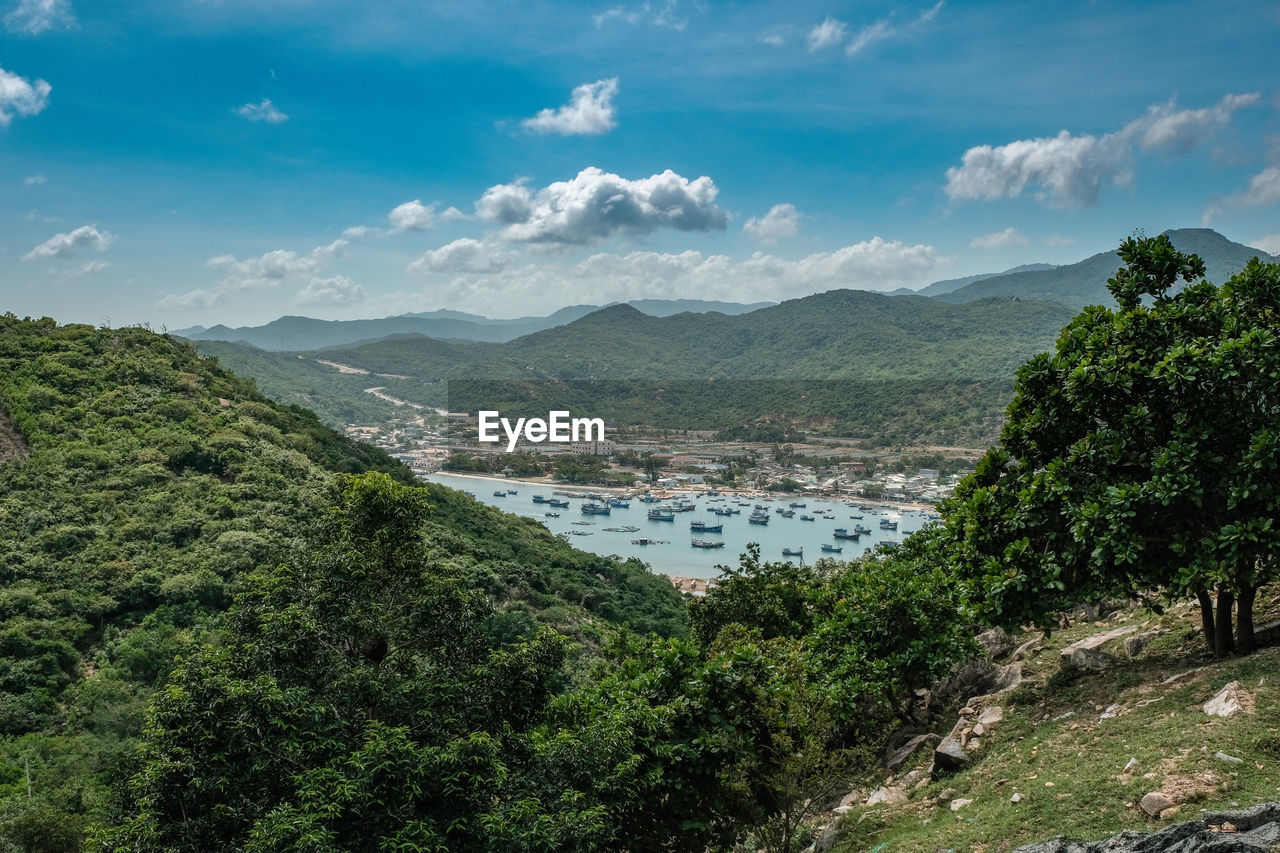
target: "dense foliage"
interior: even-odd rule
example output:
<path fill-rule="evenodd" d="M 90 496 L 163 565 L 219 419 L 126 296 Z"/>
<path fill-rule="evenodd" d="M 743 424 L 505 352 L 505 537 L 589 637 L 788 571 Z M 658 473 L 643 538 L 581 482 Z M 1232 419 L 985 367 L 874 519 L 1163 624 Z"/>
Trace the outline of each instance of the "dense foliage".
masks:
<path fill-rule="evenodd" d="M 1221 287 L 1199 280 L 1205 266 L 1197 256 L 1181 253 L 1164 237 L 1128 239 L 1119 250 L 1126 265 L 1109 281 L 1118 309 L 1087 308 L 1061 333 L 1055 353 L 1037 356 L 1019 370 L 1015 397 L 1000 444 L 989 452 L 944 510 L 953 543 L 952 561 L 969 582 L 971 598 L 983 617 L 1012 627 L 1039 619 L 1072 603 L 1113 593 L 1199 599 L 1207 644 L 1216 653 L 1254 650 L 1252 607 L 1257 588 L 1280 574 L 1280 313 L 1280 265 L 1253 262 Z M 1233 637 L 1232 610 L 1237 605 L 1237 626 Z"/>
<path fill-rule="evenodd" d="M 149 696 L 168 675 L 174 656 L 218 635 L 220 620 L 246 573 L 271 560 L 334 503 L 336 474 L 377 470 L 411 483 L 411 472 L 375 448 L 354 444 L 321 424 L 310 411 L 277 405 L 182 342 L 138 328 L 111 330 L 0 317 L 0 531 L 7 560 L 0 570 L 0 848 L 77 850 L 85 827 L 102 814 L 110 779 L 126 766 Z M 437 509 L 429 522 L 433 539 L 472 586 L 494 604 L 491 632 L 504 637 L 533 636 L 543 624 L 594 643 L 612 621 L 667 635 L 684 631 L 684 605 L 669 583 L 635 563 L 623 563 L 576 551 L 540 526 L 483 507 L 461 494 L 435 486 L 426 489 Z"/>

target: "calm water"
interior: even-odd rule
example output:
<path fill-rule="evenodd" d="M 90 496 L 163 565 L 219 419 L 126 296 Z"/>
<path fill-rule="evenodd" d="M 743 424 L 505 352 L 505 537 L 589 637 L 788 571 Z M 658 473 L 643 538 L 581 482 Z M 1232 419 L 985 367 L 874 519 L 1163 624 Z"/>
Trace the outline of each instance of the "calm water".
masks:
<path fill-rule="evenodd" d="M 883 541 L 899 542 L 928 521 L 925 513 L 885 508 L 865 499 L 860 503 L 873 509 L 863 510 L 838 501 L 803 498 L 776 498 L 772 501 L 724 496 L 720 498 L 697 497 L 695 511 L 675 513 L 674 521 L 650 521 L 646 516 L 650 508 L 671 506 L 671 500 L 651 505 L 633 499 L 629 508 L 613 508 L 609 516 L 583 515 L 579 507 L 588 500 L 554 495 L 552 487 L 465 477 L 436 472 L 428 480 L 472 493 L 476 499 L 502 510 L 538 520 L 554 534 L 565 534 L 575 547 L 598 554 L 638 558 L 649 564 L 653 571 L 677 576 L 709 578 L 720 575 L 719 565 L 736 565 L 748 542 L 760 544 L 762 558 L 772 561 L 800 559 L 782 555 L 783 548 L 803 550 L 803 559 L 810 563 L 824 556 L 843 560 L 859 556 Z M 833 530 L 841 526 L 851 531 L 856 524 L 873 531 L 856 541 L 834 539 Z M 747 522 L 755 503 L 760 503 L 769 511 L 770 523 L 763 526 Z M 569 500 L 569 508 L 553 508 L 531 502 L 535 494 Z M 721 534 L 689 530 L 691 520 L 724 525 Z M 690 545 L 692 538 L 725 542 L 723 548 L 703 549 Z M 774 511 L 788 508 L 791 501 L 807 503 L 788 519 Z M 709 507 L 741 509 L 738 515 L 722 516 L 709 512 Z M 665 544 L 635 545 L 631 541 L 642 537 L 665 540 Z M 881 518 L 899 522 L 897 531 L 879 529 Z M 823 543 L 842 547 L 840 554 L 820 551 Z M 492 493 L 500 489 L 515 489 L 517 494 L 498 497 Z M 627 526 L 640 528 L 634 532 L 610 531 L 605 528 Z M 801 515 L 812 515 L 815 521 L 801 521 Z M 558 512 L 560 517 L 546 517 L 547 512 Z M 733 502 L 747 501 L 747 507 Z"/>

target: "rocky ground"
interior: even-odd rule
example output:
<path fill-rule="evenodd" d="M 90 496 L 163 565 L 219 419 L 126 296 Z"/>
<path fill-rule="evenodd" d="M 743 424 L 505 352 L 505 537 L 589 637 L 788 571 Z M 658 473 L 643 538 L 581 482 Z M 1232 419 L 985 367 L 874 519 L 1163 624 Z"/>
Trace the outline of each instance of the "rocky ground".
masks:
<path fill-rule="evenodd" d="M 1269 805 L 1280 790 L 1280 647 L 1270 646 L 1247 658 L 1216 660 L 1204 656 L 1195 606 L 1186 603 L 1159 615 L 1137 608 L 1118 610 L 1092 620 L 1093 613 L 1077 612 L 1066 628 L 1011 637 L 995 630 L 979 637 L 991 660 L 972 662 L 949 679 L 917 694 L 916 726 L 896 733 L 880 771 L 832 804 L 815 829 L 812 853 L 867 851 L 978 851 L 982 853 L 1135 853 L 1266 850 L 1280 838 L 1280 806 Z M 1280 589 L 1260 595 L 1259 625 L 1280 613 Z M 1201 820 L 1185 819 L 1207 808 Z"/>

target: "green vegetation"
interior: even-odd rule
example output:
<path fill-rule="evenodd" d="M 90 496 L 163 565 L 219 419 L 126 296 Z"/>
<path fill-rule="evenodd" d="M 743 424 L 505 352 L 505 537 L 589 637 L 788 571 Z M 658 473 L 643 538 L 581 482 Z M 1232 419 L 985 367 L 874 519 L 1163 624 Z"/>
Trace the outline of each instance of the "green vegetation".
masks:
<path fill-rule="evenodd" d="M 1012 627 L 1038 621 L 1071 602 L 1117 594 L 1199 599 L 1206 643 L 1217 654 L 1254 651 L 1253 603 L 1258 587 L 1280 576 L 1280 457 L 1276 401 L 1280 396 L 1280 266 L 1254 262 L 1220 288 L 1201 280 L 1203 261 L 1179 251 L 1164 237 L 1128 239 L 1119 249 L 1126 265 L 1109 283 L 1119 309 L 1088 308 L 1062 332 L 1055 354 L 1037 356 L 1019 370 L 1015 397 L 1000 445 L 990 450 L 944 512 L 956 546 L 951 555 L 961 575 L 971 578 L 971 601 L 984 618 Z M 1180 278 L 1188 286 L 1171 295 Z"/>

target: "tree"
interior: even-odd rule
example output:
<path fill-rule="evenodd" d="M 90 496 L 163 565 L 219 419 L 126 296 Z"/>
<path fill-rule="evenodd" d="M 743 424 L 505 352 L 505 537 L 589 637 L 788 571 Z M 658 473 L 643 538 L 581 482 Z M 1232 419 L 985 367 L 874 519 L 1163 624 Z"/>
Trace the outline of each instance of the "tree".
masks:
<path fill-rule="evenodd" d="M 1253 603 L 1257 588 L 1280 574 L 1280 312 L 1280 266 L 1253 261 L 1221 288 L 1200 280 L 1205 268 L 1199 257 L 1178 252 L 1166 236 L 1129 238 L 1119 248 L 1125 265 L 1108 284 L 1119 308 L 1088 307 L 1063 330 L 1053 353 L 1038 355 L 1021 367 L 1001 439 L 943 507 L 954 564 L 967 579 L 969 599 L 982 617 L 1010 628 L 1036 620 L 1076 602 L 1114 594 L 1169 600 L 1196 595 L 1208 649 L 1217 655 L 1254 650 Z"/>

